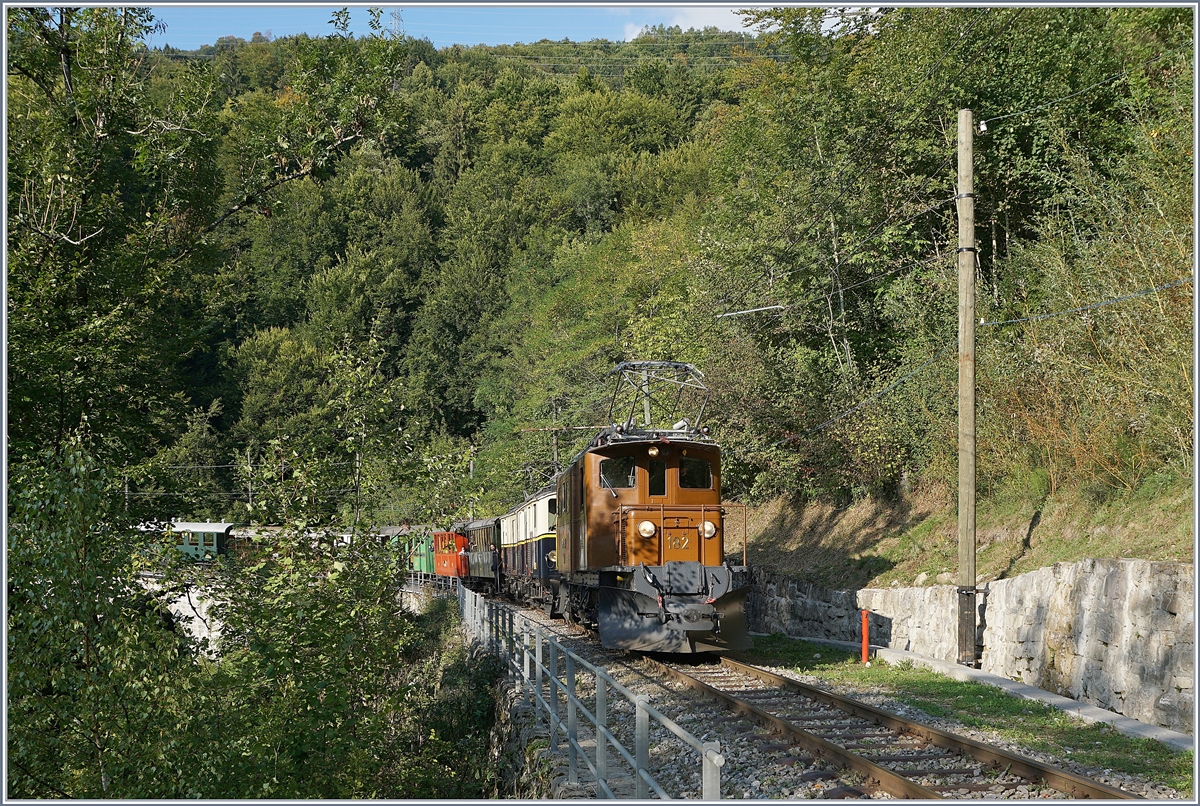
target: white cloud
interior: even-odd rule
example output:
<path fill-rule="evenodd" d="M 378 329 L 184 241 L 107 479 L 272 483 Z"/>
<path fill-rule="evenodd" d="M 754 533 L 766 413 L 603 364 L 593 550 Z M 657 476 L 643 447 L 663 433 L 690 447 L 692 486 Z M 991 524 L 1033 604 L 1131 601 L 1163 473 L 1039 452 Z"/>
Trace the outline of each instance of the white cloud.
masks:
<path fill-rule="evenodd" d="M 751 30 L 743 26 L 742 18 L 735 11 L 746 6 L 732 6 L 728 7 L 662 7 L 645 10 L 651 12 L 651 19 L 641 22 L 629 22 L 624 25 L 624 41 L 630 41 L 640 34 L 644 27 L 659 24 L 670 26 L 677 26 L 684 30 L 693 29 L 699 30 L 710 26 L 725 31 L 734 31 Z M 634 7 L 635 15 L 638 10 Z"/>
<path fill-rule="evenodd" d="M 624 41 L 631 41 L 638 36 L 638 35 L 646 25 L 638 23 L 626 23 L 624 27 Z"/>
<path fill-rule="evenodd" d="M 684 30 L 691 28 L 700 29 L 710 26 L 727 31 L 739 31 L 744 30 L 741 16 L 735 13 L 736 9 L 742 7 L 686 7 L 675 9 L 671 19 L 671 25 L 677 25 Z"/>

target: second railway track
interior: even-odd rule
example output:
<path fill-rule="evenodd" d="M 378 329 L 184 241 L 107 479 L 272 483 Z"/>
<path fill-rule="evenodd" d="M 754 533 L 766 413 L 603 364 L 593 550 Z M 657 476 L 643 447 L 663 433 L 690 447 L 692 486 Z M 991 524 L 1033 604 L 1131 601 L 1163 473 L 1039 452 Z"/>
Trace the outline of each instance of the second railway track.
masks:
<path fill-rule="evenodd" d="M 757 736 L 762 753 L 779 755 L 781 763 L 798 768 L 801 781 L 825 780 L 824 797 L 856 798 L 870 795 L 925 799 L 972 797 L 994 799 L 1057 798 L 1140 799 L 1137 795 L 981 742 L 958 736 L 836 694 L 805 685 L 769 671 L 723 658 L 719 667 L 655 663 L 669 677 L 720 701 L 734 715 L 726 718 L 761 725 L 768 733 Z"/>

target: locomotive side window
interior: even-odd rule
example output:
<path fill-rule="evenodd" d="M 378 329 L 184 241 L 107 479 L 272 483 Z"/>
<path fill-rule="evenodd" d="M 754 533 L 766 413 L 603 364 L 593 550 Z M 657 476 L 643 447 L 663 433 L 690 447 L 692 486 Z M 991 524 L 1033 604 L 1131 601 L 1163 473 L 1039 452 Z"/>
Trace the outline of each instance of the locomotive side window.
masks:
<path fill-rule="evenodd" d="M 666 462 L 651 460 L 649 463 L 649 496 L 662 496 L 666 495 Z"/>
<path fill-rule="evenodd" d="M 611 489 L 620 488 L 624 489 L 636 487 L 636 462 L 633 456 L 625 456 L 606 459 L 602 460 L 599 465 L 601 486 Z"/>
<path fill-rule="evenodd" d="M 684 457 L 680 458 L 679 474 L 679 484 L 680 488 L 699 489 L 710 489 L 712 485 L 712 472 L 710 463 L 705 460 Z"/>

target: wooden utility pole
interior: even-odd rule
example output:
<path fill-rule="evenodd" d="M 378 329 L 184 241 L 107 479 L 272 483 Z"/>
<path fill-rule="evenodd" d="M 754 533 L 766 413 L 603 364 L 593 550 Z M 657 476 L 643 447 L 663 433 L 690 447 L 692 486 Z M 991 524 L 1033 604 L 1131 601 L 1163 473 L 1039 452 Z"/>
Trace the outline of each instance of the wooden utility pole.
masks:
<path fill-rule="evenodd" d="M 958 582 L 959 620 L 958 663 L 974 667 L 976 663 L 976 443 L 975 416 L 975 257 L 973 162 L 973 130 L 972 111 L 963 109 L 958 113 L 958 192 L 956 196 L 959 225 L 958 269 L 959 313 L 958 345 L 959 349 L 958 446 L 958 539 L 959 569 Z"/>

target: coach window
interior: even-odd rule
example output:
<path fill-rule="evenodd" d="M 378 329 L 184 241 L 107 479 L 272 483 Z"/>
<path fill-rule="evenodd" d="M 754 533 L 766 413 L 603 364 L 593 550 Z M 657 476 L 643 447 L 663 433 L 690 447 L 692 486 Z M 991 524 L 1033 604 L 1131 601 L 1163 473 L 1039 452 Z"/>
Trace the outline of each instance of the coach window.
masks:
<path fill-rule="evenodd" d="M 648 494 L 651 496 L 666 496 L 666 471 L 667 465 L 665 461 L 650 460 L 649 465 L 649 487 Z"/>
<path fill-rule="evenodd" d="M 188 544 L 192 546 L 199 546 L 199 538 L 197 532 L 188 532 Z"/>
<path fill-rule="evenodd" d="M 636 487 L 636 463 L 634 457 L 629 456 L 605 459 L 600 462 L 600 474 L 601 486 L 611 489 L 620 488 L 624 489 Z"/>
<path fill-rule="evenodd" d="M 205 532 L 203 535 L 203 546 L 210 547 L 214 546 L 215 533 Z"/>
<path fill-rule="evenodd" d="M 710 489 L 712 485 L 712 475 L 710 462 L 681 456 L 679 471 L 679 484 L 681 488 L 696 489 Z"/>

